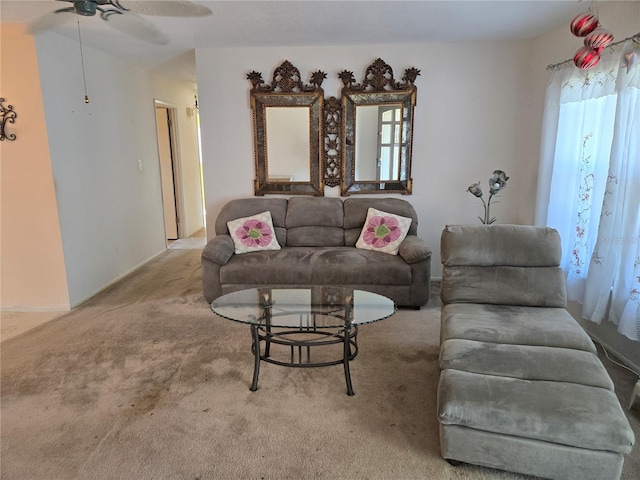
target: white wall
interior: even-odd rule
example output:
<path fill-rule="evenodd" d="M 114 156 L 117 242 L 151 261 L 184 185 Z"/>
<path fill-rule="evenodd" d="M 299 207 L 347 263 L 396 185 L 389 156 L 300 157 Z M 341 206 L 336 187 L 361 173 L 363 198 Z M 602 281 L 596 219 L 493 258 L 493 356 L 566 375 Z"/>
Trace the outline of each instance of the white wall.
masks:
<path fill-rule="evenodd" d="M 185 237 L 201 229 L 204 225 L 200 162 L 196 115 L 191 116 L 187 115 L 187 107 L 193 110 L 197 91 L 195 86 L 185 82 L 164 77 L 155 74 L 152 78 L 152 87 L 155 99 L 176 108 L 176 125 L 178 136 L 178 153 L 180 164 L 180 173 L 182 201 L 184 210 L 182 219 Z"/>
<path fill-rule="evenodd" d="M 537 144 L 528 137 L 531 42 L 497 42 L 493 43 L 474 43 L 308 47 L 224 48 L 200 48 L 196 50 L 199 96 L 201 104 L 203 163 L 208 231 L 210 237 L 214 235 L 213 222 L 222 205 L 231 198 L 253 196 L 254 163 L 249 93 L 251 85 L 245 75 L 252 70 L 260 71 L 269 83 L 274 69 L 285 60 L 291 61 L 300 71 L 305 82 L 318 69 L 328 73 L 323 86 L 326 97 L 339 96 L 342 85 L 336 74 L 344 69 L 351 70 L 360 82 L 367 66 L 379 57 L 391 65 L 398 80 L 406 68 L 414 66 L 422 71 L 416 82 L 418 90 L 414 128 L 413 175 L 413 195 L 406 197 L 416 208 L 419 218 L 419 233 L 433 249 L 433 277 L 441 276 L 439 249 L 440 235 L 445 224 L 478 223 L 477 216 L 483 214 L 480 202 L 465 190 L 470 184 L 479 180 L 485 185 L 493 169 L 502 169 L 512 176 L 501 200 L 492 211 L 500 223 L 532 223 L 536 180 L 530 175 L 537 165 Z M 326 195 L 336 195 L 336 188 L 326 188 Z"/>
<path fill-rule="evenodd" d="M 43 97 L 61 229 L 70 303 L 76 305 L 165 249 L 164 232 L 151 74 L 104 53 L 84 46 L 86 79 L 90 103 L 85 105 L 78 43 L 54 33 L 44 33 L 36 38 Z M 138 160 L 142 162 L 143 169 L 139 171 Z"/>
<path fill-rule="evenodd" d="M 547 65 L 557 63 L 572 57 L 581 45 L 581 39 L 572 35 L 567 25 L 554 29 L 538 38 L 533 42 L 531 95 L 531 120 L 532 130 L 539 145 L 546 86 L 551 73 L 546 70 Z M 600 325 L 581 319 L 581 306 L 577 304 L 571 304 L 568 309 L 572 314 L 594 338 L 605 345 L 627 364 L 631 366 L 640 374 L 640 349 L 637 342 L 633 342 L 617 332 L 614 323 L 605 321 Z M 618 41 L 640 32 L 640 2 L 606 2 L 598 5 L 600 23 L 615 35 L 614 41 Z"/>

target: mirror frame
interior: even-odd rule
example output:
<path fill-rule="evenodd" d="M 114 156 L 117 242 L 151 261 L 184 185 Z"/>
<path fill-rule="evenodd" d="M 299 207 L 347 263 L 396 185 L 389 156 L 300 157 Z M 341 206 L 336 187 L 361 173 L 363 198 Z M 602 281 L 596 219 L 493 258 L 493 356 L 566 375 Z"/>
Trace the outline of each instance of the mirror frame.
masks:
<path fill-rule="evenodd" d="M 389 194 L 393 193 L 412 194 L 412 183 L 411 170 L 414 112 L 417 95 L 417 90 L 414 83 L 420 71 L 414 67 L 406 69 L 401 83 L 395 81 L 391 67 L 379 58 L 368 67 L 362 84 L 357 84 L 352 72 L 344 70 L 338 74 L 344 85 L 342 92 L 342 114 L 343 120 L 341 140 L 342 162 L 342 195 L 380 193 Z M 389 104 L 402 105 L 402 113 L 400 175 L 397 181 L 355 180 L 356 152 L 356 106 Z"/>
<path fill-rule="evenodd" d="M 305 85 L 301 80 L 300 71 L 287 60 L 274 70 L 272 85 L 265 84 L 261 73 L 253 71 L 246 75 L 253 85 L 250 94 L 254 133 L 255 180 L 254 187 L 254 195 L 261 196 L 268 194 L 323 195 L 323 183 L 320 172 L 324 146 L 323 129 L 324 95 L 321 85 L 326 76 L 325 72 L 317 71 L 312 74 L 311 85 Z M 309 107 L 309 181 L 269 181 L 266 107 Z"/>

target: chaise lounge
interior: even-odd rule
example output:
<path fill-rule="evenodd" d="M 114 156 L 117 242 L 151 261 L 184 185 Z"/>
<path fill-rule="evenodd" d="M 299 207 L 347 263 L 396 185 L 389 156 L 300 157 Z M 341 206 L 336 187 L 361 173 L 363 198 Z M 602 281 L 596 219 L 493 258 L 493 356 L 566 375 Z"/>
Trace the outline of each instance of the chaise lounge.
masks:
<path fill-rule="evenodd" d="M 620 478 L 625 454 L 631 451 L 634 435 L 613 389 L 613 383 L 599 359 L 593 342 L 566 310 L 565 279 L 559 265 L 561 253 L 558 232 L 549 228 L 507 225 L 477 226 L 447 226 L 441 236 L 441 255 L 443 263 L 441 325 L 440 378 L 438 390 L 441 454 L 453 464 L 463 462 L 559 480 L 615 480 Z"/>

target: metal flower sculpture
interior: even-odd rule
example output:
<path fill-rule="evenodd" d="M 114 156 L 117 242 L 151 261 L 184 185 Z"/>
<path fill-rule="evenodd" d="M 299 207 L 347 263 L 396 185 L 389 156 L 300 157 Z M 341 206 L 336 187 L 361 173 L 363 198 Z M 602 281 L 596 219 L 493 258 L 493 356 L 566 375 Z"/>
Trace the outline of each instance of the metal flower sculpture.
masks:
<path fill-rule="evenodd" d="M 504 171 L 499 170 L 495 170 L 489 180 L 489 197 L 487 201 L 484 200 L 482 190 L 479 182 L 473 184 L 468 187 L 467 191 L 482 201 L 484 209 L 484 217 L 478 217 L 483 224 L 489 225 L 495 222 L 496 218 L 490 216 L 490 208 L 492 200 L 500 191 L 504 189 L 509 178 Z"/>

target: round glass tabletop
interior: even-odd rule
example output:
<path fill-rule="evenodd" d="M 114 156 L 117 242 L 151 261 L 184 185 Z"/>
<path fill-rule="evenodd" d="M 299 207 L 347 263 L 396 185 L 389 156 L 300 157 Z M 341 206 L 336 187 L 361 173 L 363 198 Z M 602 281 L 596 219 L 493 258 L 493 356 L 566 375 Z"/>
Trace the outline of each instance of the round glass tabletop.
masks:
<path fill-rule="evenodd" d="M 306 322 L 316 328 L 329 328 L 344 327 L 347 322 L 352 325 L 372 323 L 389 317 L 395 313 L 397 307 L 391 299 L 375 293 L 350 288 L 329 286 L 308 286 L 296 288 L 273 288 L 269 287 L 245 289 L 223 295 L 212 302 L 211 307 L 212 311 L 221 317 L 234 321 L 254 325 L 263 325 L 269 320 L 271 327 L 298 327 Z"/>

